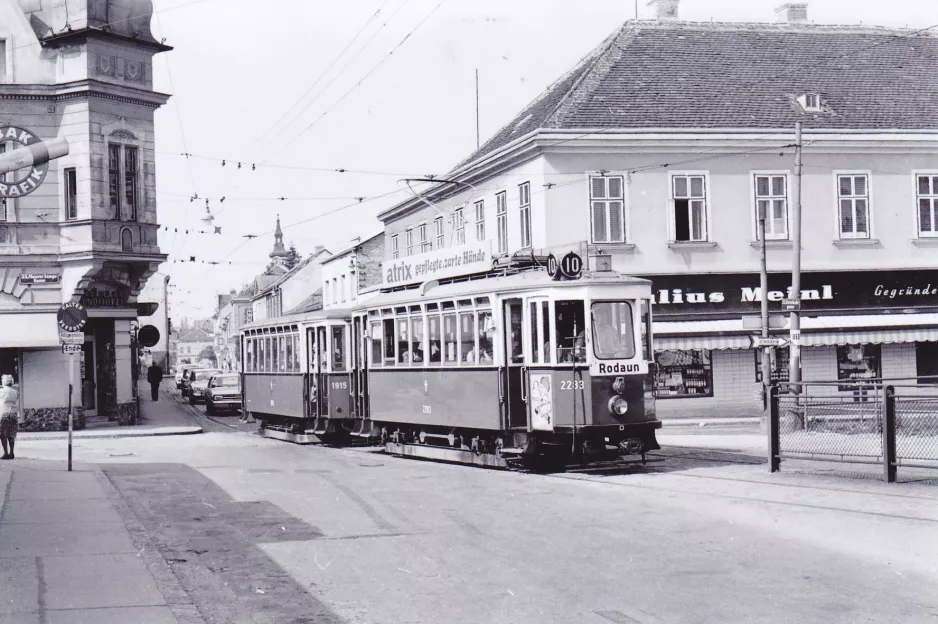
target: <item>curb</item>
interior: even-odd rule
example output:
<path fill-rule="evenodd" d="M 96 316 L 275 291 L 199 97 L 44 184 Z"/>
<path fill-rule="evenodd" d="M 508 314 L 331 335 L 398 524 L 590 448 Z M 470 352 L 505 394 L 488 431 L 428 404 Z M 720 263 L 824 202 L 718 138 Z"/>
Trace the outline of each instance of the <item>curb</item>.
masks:
<path fill-rule="evenodd" d="M 129 431 L 100 432 L 77 431 L 72 434 L 73 440 L 80 439 L 95 439 L 128 438 L 188 435 L 200 434 L 204 432 L 202 427 L 191 426 L 193 427 L 170 427 L 140 431 L 127 430 Z M 38 432 L 22 432 L 17 435 L 18 440 L 38 441 L 55 440 L 68 440 L 68 433 L 56 432 L 52 433 Z"/>
<path fill-rule="evenodd" d="M 759 417 L 742 417 L 738 418 L 716 418 L 694 419 L 661 419 L 662 427 L 706 427 L 740 425 L 759 424 L 764 420 Z"/>

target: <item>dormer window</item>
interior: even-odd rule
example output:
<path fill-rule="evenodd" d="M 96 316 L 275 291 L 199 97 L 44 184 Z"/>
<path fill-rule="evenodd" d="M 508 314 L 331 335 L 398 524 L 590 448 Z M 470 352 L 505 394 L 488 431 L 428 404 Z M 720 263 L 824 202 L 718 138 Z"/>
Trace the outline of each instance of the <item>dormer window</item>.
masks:
<path fill-rule="evenodd" d="M 815 112 L 822 111 L 820 95 L 814 93 L 806 93 L 798 98 L 798 102 L 805 111 Z"/>

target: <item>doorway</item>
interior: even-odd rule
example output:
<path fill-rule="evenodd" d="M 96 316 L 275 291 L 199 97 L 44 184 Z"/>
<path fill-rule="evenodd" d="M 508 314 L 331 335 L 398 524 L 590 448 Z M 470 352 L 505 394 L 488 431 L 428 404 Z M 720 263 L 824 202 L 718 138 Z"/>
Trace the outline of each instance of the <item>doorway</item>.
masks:
<path fill-rule="evenodd" d="M 84 412 L 86 416 L 97 416 L 97 384 L 95 371 L 97 370 L 96 354 L 94 334 L 86 334 L 82 348 L 82 352 L 80 362 L 80 375 L 81 399 Z"/>
<path fill-rule="evenodd" d="M 503 316 L 504 358 L 503 377 L 505 415 L 505 423 L 509 429 L 528 429 L 527 397 L 524 385 L 526 374 L 523 333 L 524 324 L 524 311 L 522 299 L 509 299 L 503 303 Z"/>

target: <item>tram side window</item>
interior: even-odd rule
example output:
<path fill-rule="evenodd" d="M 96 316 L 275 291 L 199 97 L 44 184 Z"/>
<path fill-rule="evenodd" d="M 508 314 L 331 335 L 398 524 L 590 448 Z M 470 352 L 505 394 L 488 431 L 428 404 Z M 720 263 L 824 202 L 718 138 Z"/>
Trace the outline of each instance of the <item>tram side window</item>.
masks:
<path fill-rule="evenodd" d="M 333 354 L 332 358 L 333 366 L 332 371 L 336 372 L 345 371 L 345 344 L 344 340 L 345 328 L 340 326 L 332 327 L 332 338 Z"/>
<path fill-rule="evenodd" d="M 549 303 L 546 301 L 530 302 L 531 335 L 532 355 L 532 363 L 539 364 L 546 364 L 552 362 L 550 340 L 550 326 Z"/>
<path fill-rule="evenodd" d="M 293 336 L 288 334 L 285 338 L 285 343 L 286 366 L 285 368 L 286 372 L 294 372 L 293 363 Z"/>
<path fill-rule="evenodd" d="M 459 314 L 460 356 L 460 362 L 467 364 L 472 364 L 476 363 L 477 357 L 476 344 L 477 331 L 475 325 L 475 316 L 473 312 L 462 312 Z"/>
<path fill-rule="evenodd" d="M 494 324 L 491 311 L 480 311 L 478 314 L 478 341 L 480 357 L 478 362 L 481 364 L 491 363 L 493 359 L 494 331 Z"/>
<path fill-rule="evenodd" d="M 556 331 L 555 338 L 557 346 L 557 363 L 584 363 L 586 354 L 584 329 L 585 325 L 585 310 L 583 301 L 571 300 L 569 301 L 557 301 L 555 305 L 556 316 L 555 327 Z"/>
<path fill-rule="evenodd" d="M 301 372 L 302 370 L 300 359 L 300 338 L 299 334 L 293 334 L 292 338 L 293 342 L 293 372 Z"/>
<path fill-rule="evenodd" d="M 523 363 L 523 337 L 522 306 L 513 304 L 510 308 L 510 317 L 509 338 L 510 342 L 509 355 L 511 363 Z"/>
<path fill-rule="evenodd" d="M 278 337 L 280 338 L 279 342 L 277 336 L 273 336 L 271 340 L 272 344 L 272 351 L 270 372 L 278 372 L 279 368 L 280 354 L 281 353 L 280 346 L 278 343 L 282 341 L 282 337 Z"/>
<path fill-rule="evenodd" d="M 431 363 L 440 363 L 442 360 L 441 337 L 441 318 L 436 315 L 428 316 L 429 349 L 428 360 Z"/>
<path fill-rule="evenodd" d="M 279 372 L 286 372 L 287 365 L 286 342 L 286 336 L 278 336 L 279 348 Z"/>
<path fill-rule="evenodd" d="M 245 346 L 245 351 L 244 366 L 245 372 L 252 372 L 252 359 L 253 355 L 252 342 L 249 338 L 244 340 Z"/>
<path fill-rule="evenodd" d="M 443 315 L 444 349 L 444 362 L 449 366 L 453 366 L 457 364 L 458 353 L 457 350 L 457 322 L 456 315 L 451 313 Z"/>
<path fill-rule="evenodd" d="M 265 361 L 267 349 L 267 341 L 263 338 L 258 338 L 257 342 L 258 348 L 258 359 L 256 369 L 257 372 L 265 372 Z"/>
<path fill-rule="evenodd" d="M 373 321 L 370 323 L 371 333 L 371 364 L 375 366 L 382 366 L 382 345 L 383 347 L 381 321 Z"/>
<path fill-rule="evenodd" d="M 405 318 L 399 318 L 396 321 L 397 329 L 398 362 L 408 364 L 411 362 L 411 358 L 409 332 L 409 319 Z"/>
<path fill-rule="evenodd" d="M 411 354 L 413 363 L 422 363 L 425 358 L 425 351 L 423 341 L 423 330 L 424 326 L 422 316 L 415 316 L 410 318 L 411 324 L 411 331 L 412 345 Z"/>
<path fill-rule="evenodd" d="M 396 362 L 396 341 L 395 334 L 394 319 L 386 319 L 383 321 L 384 325 L 384 339 L 385 343 L 384 360 L 384 366 L 395 366 Z"/>

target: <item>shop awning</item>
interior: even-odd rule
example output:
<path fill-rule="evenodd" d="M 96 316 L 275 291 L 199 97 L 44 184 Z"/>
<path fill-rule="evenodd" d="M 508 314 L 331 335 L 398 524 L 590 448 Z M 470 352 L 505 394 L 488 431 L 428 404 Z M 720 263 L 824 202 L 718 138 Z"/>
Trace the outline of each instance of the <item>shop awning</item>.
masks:
<path fill-rule="evenodd" d="M 880 315 L 864 315 L 803 317 L 801 321 L 802 333 L 802 346 L 832 346 L 850 344 L 882 344 L 938 341 L 938 314 L 884 314 Z M 743 330 L 741 319 L 671 322 L 654 322 L 655 350 L 706 349 L 747 349 L 752 346 L 748 336 L 758 334 L 756 330 Z M 787 327 L 771 331 L 772 335 L 786 337 Z"/>
<path fill-rule="evenodd" d="M 46 348 L 59 346 L 59 330 L 57 322 L 56 313 L 28 313 L 24 314 L 0 314 L 0 348 Z"/>

